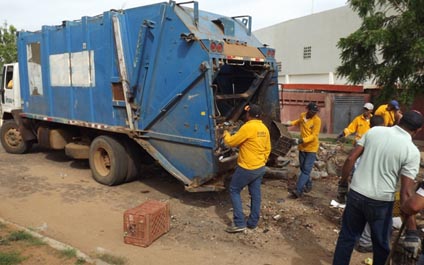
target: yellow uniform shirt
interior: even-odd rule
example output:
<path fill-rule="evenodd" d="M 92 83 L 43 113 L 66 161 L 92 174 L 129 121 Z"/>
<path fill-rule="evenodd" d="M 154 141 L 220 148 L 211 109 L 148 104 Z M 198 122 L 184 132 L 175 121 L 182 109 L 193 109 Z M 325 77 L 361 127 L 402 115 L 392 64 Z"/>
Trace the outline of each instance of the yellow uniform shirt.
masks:
<path fill-rule="evenodd" d="M 356 132 L 355 137 L 355 141 L 357 141 L 362 138 L 362 137 L 370 128 L 370 119 L 366 119 L 362 114 L 354 118 L 347 128 L 344 129 L 344 136 L 348 137 L 347 136 Z"/>
<path fill-rule="evenodd" d="M 302 112 L 298 120 L 291 121 L 291 125 L 298 126 L 300 130 L 300 135 L 303 142 L 302 144 L 299 144 L 298 149 L 299 151 L 310 152 L 317 152 L 319 147 L 319 135 L 321 124 L 321 119 L 316 115 L 309 119 L 306 119 L 306 112 Z"/>
<path fill-rule="evenodd" d="M 254 119 L 247 122 L 240 128 L 238 132 L 231 136 L 226 130 L 224 133 L 224 142 L 228 145 L 232 147 L 239 147 L 239 154 L 237 162 L 239 166 L 245 169 L 252 170 L 257 169 L 265 165 L 271 150 L 270 134 L 268 128 L 263 124 L 261 120 Z"/>
<path fill-rule="evenodd" d="M 375 112 L 374 115 L 378 115 L 383 117 L 384 121 L 384 126 L 393 126 L 395 123 L 395 111 L 388 111 L 387 108 L 388 104 L 384 104 L 379 107 L 378 108 Z"/>
<path fill-rule="evenodd" d="M 8 82 L 7 87 L 8 89 L 12 89 L 14 84 L 13 81 L 13 79 L 12 79 Z"/>

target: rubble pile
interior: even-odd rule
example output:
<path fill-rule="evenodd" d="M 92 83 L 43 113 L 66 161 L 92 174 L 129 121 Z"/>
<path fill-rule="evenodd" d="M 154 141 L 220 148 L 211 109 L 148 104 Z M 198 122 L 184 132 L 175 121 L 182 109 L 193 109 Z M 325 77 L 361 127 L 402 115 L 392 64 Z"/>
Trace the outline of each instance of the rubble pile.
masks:
<path fill-rule="evenodd" d="M 323 178 L 339 176 L 341 175 L 341 168 L 349 153 L 353 147 L 342 143 L 338 143 L 332 144 L 333 143 L 321 142 L 320 145 L 319 150 L 317 154 L 317 159 L 315 162 L 314 167 L 311 173 L 311 177 L 315 180 Z M 284 158 L 280 157 L 278 159 L 283 166 L 282 170 L 284 170 L 286 166 L 291 166 L 297 168 L 299 167 L 298 155 L 298 151 L 294 146 Z M 274 173 L 274 169 L 269 169 L 270 173 Z"/>

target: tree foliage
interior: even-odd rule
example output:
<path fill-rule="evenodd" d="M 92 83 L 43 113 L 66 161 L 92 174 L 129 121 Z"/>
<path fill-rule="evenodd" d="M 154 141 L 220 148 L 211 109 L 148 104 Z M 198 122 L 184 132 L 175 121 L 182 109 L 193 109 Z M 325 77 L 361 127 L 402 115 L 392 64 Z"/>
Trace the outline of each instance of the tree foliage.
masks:
<path fill-rule="evenodd" d="M 367 80 L 371 80 L 382 89 L 380 100 L 386 100 L 397 97 L 402 103 L 410 105 L 417 93 L 424 93 L 424 0 L 348 0 L 349 4 L 362 20 L 360 28 L 345 38 L 339 40 L 338 47 L 341 51 L 341 65 L 336 69 L 339 76 L 347 77 L 348 81 L 354 84 L 360 84 Z"/>
<path fill-rule="evenodd" d="M 8 63 L 16 62 L 17 60 L 17 55 L 16 36 L 17 30 L 13 25 L 9 25 L 5 22 L 2 27 L 1 25 L 0 28 L 0 69 L 2 68 L 3 64 Z"/>

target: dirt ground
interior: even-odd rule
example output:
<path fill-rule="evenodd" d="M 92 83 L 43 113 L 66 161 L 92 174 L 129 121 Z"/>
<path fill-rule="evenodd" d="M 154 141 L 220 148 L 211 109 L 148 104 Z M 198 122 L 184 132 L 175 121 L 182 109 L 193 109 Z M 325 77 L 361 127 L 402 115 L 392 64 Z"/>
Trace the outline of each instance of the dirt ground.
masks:
<path fill-rule="evenodd" d="M 292 162 L 287 168 L 287 173 L 280 178 L 265 178 L 262 187 L 262 214 L 259 228 L 239 234 L 228 234 L 223 230 L 232 220 L 231 205 L 228 192 L 188 193 L 177 180 L 159 168 L 154 167 L 145 173 L 143 179 L 115 187 L 109 187 L 98 184 L 92 178 L 87 161 L 77 161 L 68 159 L 63 153 L 46 150 L 35 147 L 31 153 L 23 155 L 8 155 L 0 146 L 0 217 L 6 220 L 36 231 L 41 234 L 71 246 L 94 258 L 100 254 L 105 253 L 126 259 L 126 264 L 242 264 L 246 265 L 323 264 L 331 264 L 333 252 L 337 238 L 342 210 L 330 207 L 330 201 L 336 197 L 337 187 L 337 176 L 322 177 L 314 181 L 314 189 L 302 198 L 296 200 L 291 198 L 288 191 L 295 183 L 298 169 Z M 168 201 L 171 208 L 171 230 L 146 248 L 125 244 L 123 240 L 123 212 L 138 205 L 149 199 Z M 364 260 L 373 255 L 354 252 L 351 264 L 364 264 Z M 246 189 L 243 194 L 245 208 L 248 213 L 248 194 Z"/>

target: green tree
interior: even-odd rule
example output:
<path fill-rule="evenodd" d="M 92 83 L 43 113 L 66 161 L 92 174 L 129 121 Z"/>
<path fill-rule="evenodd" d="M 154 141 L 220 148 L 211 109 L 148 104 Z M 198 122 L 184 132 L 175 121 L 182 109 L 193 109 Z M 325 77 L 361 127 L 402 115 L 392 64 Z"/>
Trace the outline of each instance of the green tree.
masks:
<path fill-rule="evenodd" d="M 352 84 L 360 84 L 367 80 L 373 80 L 382 90 L 379 100 L 384 101 L 393 98 L 398 98 L 402 103 L 410 105 L 417 93 L 424 93 L 424 0 L 348 0 L 349 5 L 362 18 L 362 23 L 359 29 L 348 36 L 339 40 L 338 47 L 341 51 L 341 64 L 337 69 L 338 76 L 346 77 Z"/>
<path fill-rule="evenodd" d="M 1 25 L 0 28 L 0 69 L 2 68 L 3 64 L 8 63 L 16 62 L 17 60 L 17 56 L 16 35 L 17 31 L 15 27 L 13 25 L 9 25 L 5 22 L 2 27 Z"/>

